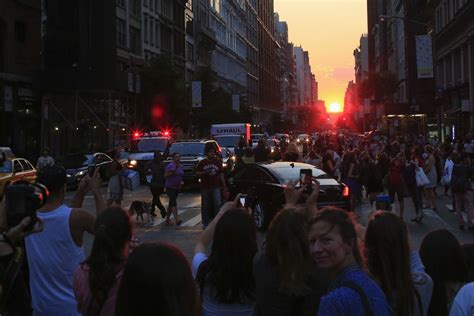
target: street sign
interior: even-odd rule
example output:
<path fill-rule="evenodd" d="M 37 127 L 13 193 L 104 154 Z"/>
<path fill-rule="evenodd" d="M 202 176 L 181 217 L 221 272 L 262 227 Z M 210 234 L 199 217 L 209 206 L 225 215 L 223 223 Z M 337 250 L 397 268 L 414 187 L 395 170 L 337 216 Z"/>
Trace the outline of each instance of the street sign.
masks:
<path fill-rule="evenodd" d="M 192 107 L 195 108 L 201 108 L 202 106 L 202 85 L 201 81 L 192 81 Z"/>
<path fill-rule="evenodd" d="M 417 78 L 434 78 L 433 63 L 433 53 L 431 35 L 416 35 L 416 50 L 417 72 Z"/>

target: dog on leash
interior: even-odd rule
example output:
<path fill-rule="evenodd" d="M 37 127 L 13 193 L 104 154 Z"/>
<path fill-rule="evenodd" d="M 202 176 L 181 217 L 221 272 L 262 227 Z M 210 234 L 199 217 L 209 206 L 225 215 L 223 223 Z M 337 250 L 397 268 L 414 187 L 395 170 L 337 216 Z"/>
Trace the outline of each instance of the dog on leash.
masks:
<path fill-rule="evenodd" d="M 154 221 L 154 217 L 156 216 L 153 211 L 152 205 L 150 202 L 142 201 L 137 201 L 137 200 L 132 202 L 129 208 L 129 213 L 132 215 L 136 214 L 136 219 L 138 224 L 138 219 L 140 218 L 142 223 L 144 223 L 144 221 L 143 214 L 147 214 L 148 219 L 149 220 L 147 221 L 152 223 Z"/>

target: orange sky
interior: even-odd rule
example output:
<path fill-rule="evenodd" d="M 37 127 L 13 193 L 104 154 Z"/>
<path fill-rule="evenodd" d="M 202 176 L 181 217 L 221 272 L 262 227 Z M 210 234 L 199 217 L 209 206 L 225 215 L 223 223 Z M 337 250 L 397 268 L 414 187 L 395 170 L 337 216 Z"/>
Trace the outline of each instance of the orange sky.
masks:
<path fill-rule="evenodd" d="M 325 101 L 327 108 L 333 101 L 343 105 L 345 90 L 348 82 L 354 78 L 354 63 L 353 50 L 358 46 L 361 33 L 367 33 L 366 0 L 274 0 L 274 10 L 280 14 L 280 20 L 288 22 L 289 34 L 289 40 L 297 46 L 302 45 L 305 50 L 309 51 L 311 68 L 319 84 L 319 98 Z"/>

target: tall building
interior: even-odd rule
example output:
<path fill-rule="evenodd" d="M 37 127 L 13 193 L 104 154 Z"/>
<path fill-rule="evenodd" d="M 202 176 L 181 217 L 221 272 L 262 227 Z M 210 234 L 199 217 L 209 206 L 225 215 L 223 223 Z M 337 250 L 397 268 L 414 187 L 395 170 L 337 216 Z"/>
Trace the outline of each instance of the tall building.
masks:
<path fill-rule="evenodd" d="M 136 107 L 141 104 L 142 82 L 140 70 L 143 65 L 142 4 L 140 0 L 105 0 L 101 1 L 87 0 L 71 0 L 66 3 L 62 0 L 43 1 L 42 14 L 42 89 L 45 112 L 43 123 L 44 128 L 43 145 L 51 147 L 55 154 L 79 151 L 92 146 L 104 149 L 125 144 L 130 133 L 128 129 L 132 122 Z"/>
<path fill-rule="evenodd" d="M 285 21 L 280 21 L 278 13 L 274 13 L 275 27 L 275 37 L 279 45 L 278 51 L 279 71 L 280 95 L 281 105 L 286 116 L 288 116 L 290 108 L 296 104 L 296 74 L 295 61 L 293 53 L 293 44 L 288 41 L 288 25 Z"/>
<path fill-rule="evenodd" d="M 260 110 L 258 118 L 260 122 L 265 122 L 267 125 L 273 117 L 280 116 L 283 110 L 280 101 L 278 76 L 279 70 L 277 55 L 278 48 L 278 44 L 275 39 L 274 11 L 273 0 L 257 0 L 258 26 L 258 44 L 259 90 L 259 102 Z"/>
<path fill-rule="evenodd" d="M 41 35 L 41 10 L 39 1 L 31 0 L 18 1 L 14 0 L 1 0 L 0 5 L 0 145 L 11 146 L 15 153 L 35 160 L 36 156 L 27 156 L 39 152 L 41 140 L 40 133 L 41 127 L 39 118 L 41 117 L 41 99 L 37 85 L 40 67 Z"/>
<path fill-rule="evenodd" d="M 242 95 L 247 93 L 247 53 L 246 32 L 247 34 L 246 22 L 247 14 L 244 0 L 213 0 L 211 3 L 211 9 L 209 15 L 210 28 L 215 32 L 216 38 L 216 43 L 212 58 L 212 67 L 218 76 L 219 84 L 230 93 L 235 94 Z"/>
<path fill-rule="evenodd" d="M 313 76 L 309 62 L 309 53 L 301 47 L 294 47 L 293 50 L 294 55 L 296 64 L 297 100 L 297 105 L 313 105 L 316 100 L 314 100 L 313 85 Z"/>
<path fill-rule="evenodd" d="M 178 0 L 142 0 L 142 20 L 143 57 L 147 60 L 160 54 L 164 53 L 170 55 L 173 59 L 174 64 L 184 73 L 185 67 L 185 43 L 193 42 L 187 37 L 185 42 L 185 20 L 192 19 L 192 12 L 191 5 L 188 1 Z M 127 0 L 133 2 L 134 0 Z"/>
<path fill-rule="evenodd" d="M 420 59 L 428 61 L 433 58 L 425 54 L 432 54 L 430 34 L 432 15 L 432 1 L 386 0 L 368 0 L 368 31 L 369 81 L 373 89 L 370 99 L 364 101 L 370 107 L 369 111 L 371 118 L 377 124 L 371 124 L 370 128 L 382 128 L 391 134 L 399 134 L 407 131 L 411 133 L 427 133 L 436 121 L 434 107 L 434 80 L 432 75 L 421 74 L 419 64 Z M 376 86 L 382 86 L 386 89 L 375 89 Z M 387 122 L 383 127 L 381 122 Z M 381 120 L 383 115 L 386 120 Z"/>
<path fill-rule="evenodd" d="M 257 0 L 246 0 L 247 26 L 246 40 L 247 46 L 247 107 L 253 115 L 254 122 L 259 122 L 258 118 L 258 114 L 260 111 L 259 95 L 260 91 L 259 82 L 259 70 L 258 47 L 259 43 L 258 39 L 259 29 L 257 6 Z"/>
<path fill-rule="evenodd" d="M 462 137 L 467 133 L 473 133 L 474 129 L 474 21 L 474 2 L 466 0 L 454 1 L 439 0 L 435 2 L 434 44 L 435 52 L 435 67 L 437 94 L 437 102 L 439 117 L 440 137 Z"/>

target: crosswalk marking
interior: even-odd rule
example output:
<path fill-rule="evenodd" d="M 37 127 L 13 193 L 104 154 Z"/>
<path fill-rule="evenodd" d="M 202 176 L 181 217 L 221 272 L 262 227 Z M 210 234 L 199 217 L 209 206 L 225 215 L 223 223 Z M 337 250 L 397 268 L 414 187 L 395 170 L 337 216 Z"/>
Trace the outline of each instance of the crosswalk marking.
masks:
<path fill-rule="evenodd" d="M 197 215 L 191 219 L 182 224 L 181 226 L 186 227 L 191 227 L 195 226 L 201 222 L 201 214 L 199 214 Z"/>

